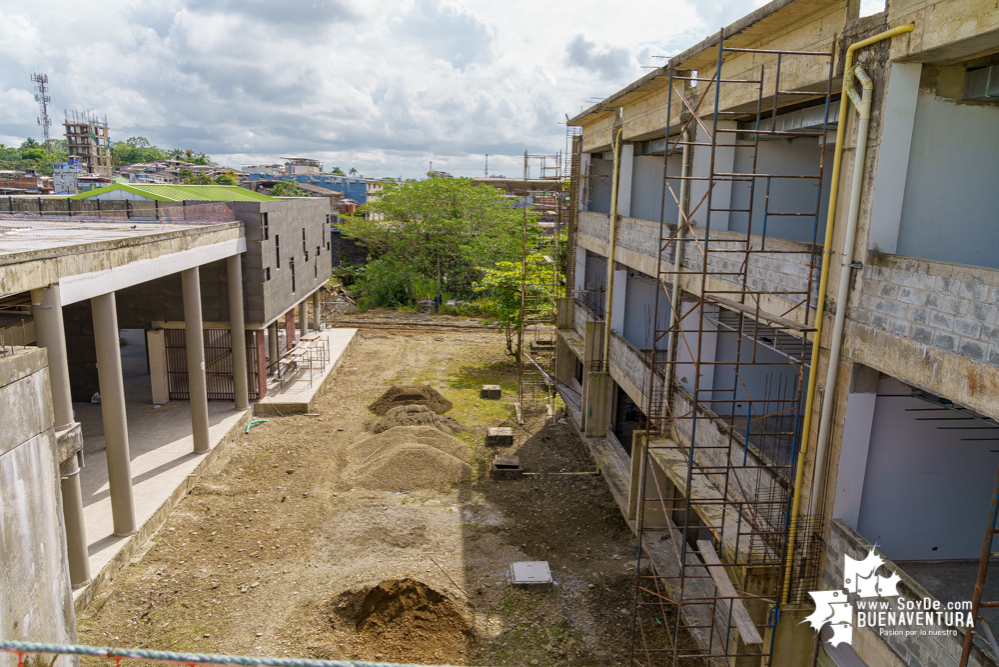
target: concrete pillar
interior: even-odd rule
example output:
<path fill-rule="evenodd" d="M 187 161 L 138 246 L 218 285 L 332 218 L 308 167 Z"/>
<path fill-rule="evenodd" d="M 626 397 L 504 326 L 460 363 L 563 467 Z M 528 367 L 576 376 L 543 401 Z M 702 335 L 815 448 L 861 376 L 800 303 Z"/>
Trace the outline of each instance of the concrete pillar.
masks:
<path fill-rule="evenodd" d="M 73 455 L 60 466 L 63 509 L 67 543 L 67 550 L 71 587 L 77 589 L 87 584 L 91 580 L 84 519 L 82 495 L 79 477 L 80 470 L 77 455 Z"/>
<path fill-rule="evenodd" d="M 629 501 L 627 519 L 633 521 L 637 519 L 639 504 L 642 500 L 641 496 L 644 467 L 647 432 L 643 430 L 636 430 L 633 434 L 631 450 L 631 466 L 629 484 Z"/>
<path fill-rule="evenodd" d="M 562 297 L 557 300 L 557 329 L 568 329 L 573 328 L 574 316 L 574 307 L 575 301 L 570 297 Z"/>
<path fill-rule="evenodd" d="M 146 335 L 147 351 L 151 379 L 152 403 L 156 405 L 161 405 L 169 402 L 169 382 L 167 368 L 167 358 L 165 342 L 165 329 L 149 330 Z"/>
<path fill-rule="evenodd" d="M 278 333 L 278 327 L 276 322 L 269 325 L 267 332 L 268 342 L 268 350 L 269 364 L 268 373 L 273 374 L 277 368 L 275 364 L 279 356 Z"/>
<path fill-rule="evenodd" d="M 631 214 L 631 202 L 633 179 L 634 158 L 635 144 L 631 143 L 626 143 L 621 146 L 620 153 L 620 164 L 618 176 L 618 188 L 617 215 L 628 218 Z"/>
<path fill-rule="evenodd" d="M 321 314 L 321 310 L 320 291 L 317 290 L 312 296 L 313 318 L 313 330 L 317 332 L 320 330 Z"/>
<path fill-rule="evenodd" d="M 839 518 L 856 530 L 859 522 L 862 494 L 866 472 L 880 373 L 875 369 L 854 362 L 851 378 L 836 478 L 833 518 Z"/>
<path fill-rule="evenodd" d="M 294 346 L 295 342 L 295 308 L 294 306 L 285 314 L 285 321 L 286 343 L 285 350 L 287 350 Z"/>
<path fill-rule="evenodd" d="M 299 305 L 299 341 L 308 333 L 307 300 L 303 300 Z"/>
<path fill-rule="evenodd" d="M 610 326 L 613 331 L 623 336 L 624 334 L 626 301 L 628 270 L 614 269 L 614 276 L 613 291 L 607 294 L 607 299 L 611 305 L 611 321 Z"/>
<path fill-rule="evenodd" d="M 589 381 L 588 402 L 584 407 L 585 421 L 585 436 L 590 437 L 605 437 L 611 423 L 612 415 L 613 395 L 616 385 L 608 373 L 601 371 L 589 371 L 590 375 Z"/>
<path fill-rule="evenodd" d="M 189 396 L 191 412 L 194 453 L 207 453 L 210 448 L 206 379 L 199 269 L 195 267 L 181 272 L 182 276 Z"/>
<path fill-rule="evenodd" d="M 44 288 L 31 291 L 32 308 L 36 337 L 39 346 L 47 349 L 51 389 L 56 429 L 61 430 L 68 428 L 74 423 L 63 318 L 59 284 L 54 284 Z"/>
<path fill-rule="evenodd" d="M 246 342 L 243 301 L 241 261 L 240 255 L 235 255 L 227 258 L 228 295 L 230 307 L 231 352 L 233 359 L 234 389 L 234 402 L 236 410 L 245 410 L 249 408 L 248 397 L 248 376 Z"/>
<path fill-rule="evenodd" d="M 114 536 L 128 536 L 136 531 L 132 488 L 128 434 L 120 353 L 119 334 L 114 291 L 91 299 L 102 411 L 114 532 Z"/>

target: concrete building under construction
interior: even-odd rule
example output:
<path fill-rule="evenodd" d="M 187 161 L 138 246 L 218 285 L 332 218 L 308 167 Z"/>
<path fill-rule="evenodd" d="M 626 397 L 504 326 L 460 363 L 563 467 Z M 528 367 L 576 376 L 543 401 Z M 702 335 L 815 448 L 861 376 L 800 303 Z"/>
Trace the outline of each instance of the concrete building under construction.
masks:
<path fill-rule="evenodd" d="M 999 623 L 999 583 L 987 574 L 996 520 L 999 425 L 999 227 L 999 12 L 977 0 L 898 0 L 876 15 L 859 17 L 859 3 L 848 0 L 776 0 L 732 24 L 569 121 L 582 132 L 575 140 L 567 296 L 559 305 L 556 373 L 570 411 L 642 546 L 634 610 L 634 665 L 986 665 L 997 661 L 988 628 Z M 902 599 L 963 611 L 915 621 L 882 617 L 872 623 L 859 611 L 874 600 L 894 608 Z"/>
<path fill-rule="evenodd" d="M 67 148 L 67 155 L 70 159 L 76 158 L 85 172 L 109 178 L 113 175 L 111 161 L 109 130 L 106 117 L 102 120 L 94 113 L 73 111 L 71 115 L 68 111 L 64 123 Z"/>

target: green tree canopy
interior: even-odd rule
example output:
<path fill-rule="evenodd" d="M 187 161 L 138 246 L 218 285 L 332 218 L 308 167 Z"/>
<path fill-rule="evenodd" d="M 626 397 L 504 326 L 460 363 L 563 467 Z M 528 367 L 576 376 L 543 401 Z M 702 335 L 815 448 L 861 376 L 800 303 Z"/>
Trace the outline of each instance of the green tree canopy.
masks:
<path fill-rule="evenodd" d="M 485 268 L 495 267 L 499 262 L 519 260 L 524 210 L 510 207 L 502 192 L 488 185 L 475 186 L 470 179 L 432 178 L 393 184 L 386 187 L 379 199 L 363 206 L 359 212 L 379 214 L 368 217 L 356 216 L 345 219 L 341 227 L 345 235 L 362 241 L 372 256 L 361 277 L 360 287 L 367 290 L 373 305 L 407 304 L 426 297 L 424 286 L 416 294 L 411 286 L 437 280 L 439 270 L 442 293 L 454 298 L 466 298 L 474 295 L 474 286 Z"/>
<path fill-rule="evenodd" d="M 297 182 L 293 180 L 280 180 L 273 186 L 268 194 L 275 197 L 308 197 L 309 193 L 299 188 Z"/>

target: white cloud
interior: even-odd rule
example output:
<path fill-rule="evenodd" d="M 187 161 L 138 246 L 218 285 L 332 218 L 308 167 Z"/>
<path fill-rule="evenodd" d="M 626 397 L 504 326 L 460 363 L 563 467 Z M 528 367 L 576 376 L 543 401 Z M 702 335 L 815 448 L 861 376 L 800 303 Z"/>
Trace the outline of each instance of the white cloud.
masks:
<path fill-rule="evenodd" d="M 523 151 L 553 152 L 564 147 L 564 118 L 579 112 L 589 97 L 609 95 L 646 72 L 640 65 L 662 64 L 652 56 L 674 54 L 758 6 L 761 0 L 667 0 L 651 3 L 620 3 L 613 12 L 596 0 L 548 3 L 441 0 L 307 0 L 276 3 L 271 0 L 223 0 L 207 3 L 190 0 L 110 0 L 79 9 L 79 4 L 59 0 L 34 6 L 31 12 L 0 9 L 0 137 L 38 136 L 29 75 L 37 69 L 49 73 L 57 135 L 64 107 L 107 114 L 114 140 L 143 135 L 158 145 L 205 151 L 226 165 L 307 153 L 344 169 L 354 166 L 367 175 L 418 176 L 433 166 L 460 175 L 479 175 L 488 152 L 491 173 L 520 174 Z"/>

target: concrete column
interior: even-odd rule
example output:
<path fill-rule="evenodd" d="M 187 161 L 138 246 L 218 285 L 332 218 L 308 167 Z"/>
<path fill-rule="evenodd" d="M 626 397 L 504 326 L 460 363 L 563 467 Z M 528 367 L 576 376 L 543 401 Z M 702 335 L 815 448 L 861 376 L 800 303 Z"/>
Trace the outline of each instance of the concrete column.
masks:
<path fill-rule="evenodd" d="M 82 495 L 79 477 L 80 469 L 76 454 L 60 466 L 63 509 L 67 543 L 67 550 L 71 587 L 77 589 L 87 584 L 91 580 L 84 519 Z"/>
<path fill-rule="evenodd" d="M 836 479 L 833 518 L 839 518 L 856 530 L 859 523 L 862 494 L 866 472 L 880 373 L 875 369 L 854 362 L 852 372 L 848 397 Z"/>
<path fill-rule="evenodd" d="M 151 379 L 152 399 L 153 404 L 161 405 L 169 402 L 169 381 L 167 369 L 167 358 L 165 342 L 165 329 L 149 330 L 146 335 L 147 351 Z"/>
<path fill-rule="evenodd" d="M 614 273 L 614 278 L 613 291 L 608 294 L 606 298 L 610 301 L 611 307 L 611 327 L 612 331 L 624 336 L 626 300 L 628 271 L 615 268 Z"/>
<path fill-rule="evenodd" d="M 299 340 L 301 340 L 308 332 L 307 304 L 307 300 L 303 300 L 299 305 Z"/>
<path fill-rule="evenodd" d="M 588 437 L 606 437 L 612 418 L 611 412 L 613 403 L 613 390 L 617 387 L 608 373 L 600 371 L 590 371 L 588 401 L 584 407 L 585 421 L 584 433 Z"/>
<path fill-rule="evenodd" d="M 621 146 L 620 153 L 620 164 L 618 176 L 618 188 L 617 215 L 628 218 L 631 214 L 631 202 L 634 166 L 634 158 L 635 144 L 631 143 L 626 143 Z"/>
<path fill-rule="evenodd" d="M 245 410 L 249 408 L 248 397 L 248 376 L 242 281 L 241 260 L 240 255 L 234 255 L 227 258 L 228 295 L 230 308 L 231 350 L 233 358 L 234 390 L 234 401 L 236 410 Z"/>
<path fill-rule="evenodd" d="M 267 332 L 268 340 L 268 350 L 269 364 L 274 364 L 277 360 L 279 356 L 278 333 L 278 327 L 276 322 L 269 325 Z M 273 374 L 276 370 L 276 366 L 270 366 L 268 373 Z"/>
<path fill-rule="evenodd" d="M 629 484 L 629 501 L 627 519 L 636 521 L 641 496 L 641 489 L 644 470 L 645 454 L 647 432 L 643 430 L 636 430 L 633 434 L 631 453 L 631 466 Z"/>
<path fill-rule="evenodd" d="M 320 330 L 321 312 L 320 291 L 317 290 L 312 296 L 313 318 L 313 330 L 317 332 Z"/>
<path fill-rule="evenodd" d="M 199 269 L 195 267 L 181 272 L 182 276 L 189 396 L 191 412 L 194 453 L 207 453 L 210 448 L 205 362 Z"/>
<path fill-rule="evenodd" d="M 128 536 L 136 531 L 132 488 L 128 435 L 120 353 L 119 335 L 114 292 L 91 298 L 105 441 L 114 531 L 114 536 Z"/>
<path fill-rule="evenodd" d="M 33 317 L 38 345 L 47 349 L 50 380 L 56 428 L 63 431 L 74 423 L 63 318 L 59 284 L 54 284 L 45 288 L 32 290 L 31 295 Z"/>

